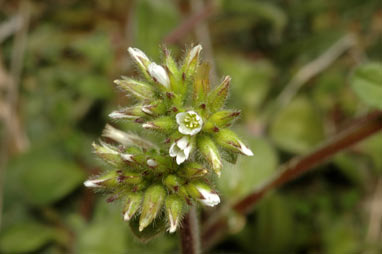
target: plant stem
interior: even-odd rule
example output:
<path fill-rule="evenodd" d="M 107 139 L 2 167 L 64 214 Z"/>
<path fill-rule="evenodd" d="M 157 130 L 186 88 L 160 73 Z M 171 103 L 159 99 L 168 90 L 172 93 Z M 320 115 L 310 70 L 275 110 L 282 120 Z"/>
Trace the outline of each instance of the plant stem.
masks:
<path fill-rule="evenodd" d="M 201 253 L 200 248 L 200 241 L 199 224 L 196 209 L 193 205 L 185 216 L 182 223 L 182 227 L 180 228 L 181 244 L 181 248 L 182 254 L 199 254 Z"/>
<path fill-rule="evenodd" d="M 207 221 L 203 226 L 202 239 L 203 250 L 207 250 L 217 243 L 226 233 L 228 228 L 227 221 L 227 211 L 233 210 L 239 214 L 244 215 L 248 214 L 259 200 L 267 193 L 271 190 L 281 185 L 294 179 L 300 175 L 312 169 L 319 164 L 324 162 L 339 152 L 353 145 L 382 130 L 382 111 L 375 111 L 355 121 L 352 126 L 334 136 L 310 153 L 302 157 L 294 158 L 282 165 L 275 175 L 268 181 L 247 196 L 237 202 L 230 208 L 223 211 L 211 221 Z"/>

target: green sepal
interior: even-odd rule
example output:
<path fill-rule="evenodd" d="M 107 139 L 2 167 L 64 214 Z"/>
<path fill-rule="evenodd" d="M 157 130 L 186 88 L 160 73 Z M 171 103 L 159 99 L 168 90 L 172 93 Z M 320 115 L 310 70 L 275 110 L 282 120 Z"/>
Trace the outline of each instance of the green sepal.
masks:
<path fill-rule="evenodd" d="M 200 135 L 197 139 L 197 146 L 199 150 L 206 160 L 211 164 L 212 168 L 217 175 L 220 176 L 221 174 L 222 164 L 219 151 L 213 140 L 208 136 L 204 135 Z"/>
<path fill-rule="evenodd" d="M 229 89 L 231 78 L 228 76 L 226 76 L 220 85 L 215 88 L 208 96 L 207 103 L 207 108 L 211 111 L 209 112 L 213 112 L 217 111 L 223 107 L 226 100 L 228 96 Z"/>
<path fill-rule="evenodd" d="M 191 178 L 189 179 L 197 178 L 205 176 L 208 172 L 208 170 L 202 165 L 196 162 L 188 162 L 190 163 L 185 163 L 183 167 L 180 169 L 178 174 L 186 178 Z"/>
<path fill-rule="evenodd" d="M 224 111 L 219 111 L 211 115 L 209 119 L 206 122 L 203 128 L 207 131 L 210 132 L 218 132 L 220 128 L 226 128 L 232 125 L 232 124 L 237 118 L 240 114 L 240 112 L 239 111 L 227 110 L 222 110 Z"/>
<path fill-rule="evenodd" d="M 193 76 L 197 70 L 197 69 L 199 65 L 199 60 L 200 52 L 202 49 L 201 45 L 197 45 L 188 51 L 184 61 L 184 63 L 182 67 L 182 71 L 186 77 L 186 79 Z"/>
<path fill-rule="evenodd" d="M 201 106 L 207 102 L 207 96 L 210 90 L 210 86 L 209 77 L 210 66 L 206 63 L 202 63 L 198 68 L 197 72 L 193 81 L 193 103 L 195 108 L 201 108 Z"/>
<path fill-rule="evenodd" d="M 120 154 L 118 150 L 114 147 L 101 141 L 101 145 L 99 145 L 95 143 L 92 144 L 94 153 L 103 160 L 107 163 L 111 165 L 116 167 L 120 167 L 124 165 L 124 163 L 120 156 Z"/>
<path fill-rule="evenodd" d="M 137 212 L 141 205 L 143 198 L 143 193 L 139 192 L 131 192 L 126 194 L 126 198 L 124 202 L 123 211 L 124 220 L 127 221 L 129 221 L 134 215 Z"/>
<path fill-rule="evenodd" d="M 170 133 L 176 129 L 177 125 L 175 119 L 172 117 L 167 116 L 163 116 L 156 119 L 147 122 L 142 125 L 143 128 L 158 131 L 164 133 Z"/>
<path fill-rule="evenodd" d="M 182 181 L 182 179 L 174 175 L 168 175 L 164 180 L 164 184 L 170 191 L 174 192 L 178 192 L 180 187 L 181 186 L 182 186 L 184 181 Z"/>
<path fill-rule="evenodd" d="M 165 208 L 170 226 L 168 230 L 171 233 L 175 232 L 177 228 L 183 213 L 184 202 L 182 198 L 181 198 L 177 195 L 170 195 L 166 197 L 165 204 Z"/>
<path fill-rule="evenodd" d="M 251 156 L 253 155 L 253 153 L 238 137 L 234 132 L 228 129 L 222 129 L 215 133 L 214 137 L 217 143 L 224 148 L 230 150 L 234 152 L 240 153 L 244 155 Z"/>
<path fill-rule="evenodd" d="M 115 80 L 114 83 L 121 89 L 131 94 L 137 98 L 137 99 L 144 100 L 153 100 L 154 96 L 154 88 L 150 85 L 146 83 L 129 78 L 123 76 L 121 80 Z"/>
<path fill-rule="evenodd" d="M 160 185 L 152 185 L 146 190 L 144 194 L 144 198 L 142 206 L 142 211 L 140 216 L 139 225 L 139 231 L 141 231 L 145 228 L 155 219 L 162 207 L 166 194 L 166 192 L 164 188 Z"/>

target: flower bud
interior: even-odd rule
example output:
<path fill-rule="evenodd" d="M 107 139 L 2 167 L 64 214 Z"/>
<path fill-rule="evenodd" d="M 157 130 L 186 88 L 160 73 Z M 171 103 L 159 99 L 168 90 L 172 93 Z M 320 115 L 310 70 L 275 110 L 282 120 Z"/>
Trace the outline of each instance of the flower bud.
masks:
<path fill-rule="evenodd" d="M 175 129 L 176 127 L 176 123 L 173 118 L 166 116 L 164 116 L 145 123 L 142 126 L 143 128 L 148 129 L 154 130 L 166 133 L 168 133 Z"/>
<path fill-rule="evenodd" d="M 119 170 L 117 172 L 118 174 L 117 179 L 118 183 L 134 184 L 138 184 L 142 182 L 143 180 L 141 175 L 135 172 L 131 172 Z"/>
<path fill-rule="evenodd" d="M 179 196 L 175 195 L 170 195 L 166 197 L 165 204 L 166 213 L 167 213 L 170 225 L 170 226 L 168 230 L 171 234 L 175 232 L 177 228 L 182 214 L 183 206 L 183 201 Z"/>
<path fill-rule="evenodd" d="M 241 154 L 249 156 L 253 156 L 253 152 L 240 140 L 234 132 L 228 129 L 221 129 L 220 131 L 215 134 L 215 139 L 219 145 L 223 147 L 232 151 L 241 153 Z"/>
<path fill-rule="evenodd" d="M 174 175 L 169 175 L 165 178 L 164 182 L 165 186 L 170 190 L 174 192 L 176 192 L 178 191 L 180 186 L 181 186 L 183 181 L 178 177 Z"/>
<path fill-rule="evenodd" d="M 232 124 L 240 114 L 240 112 L 238 111 L 225 110 L 214 113 L 208 120 L 207 119 L 204 129 L 211 132 L 216 132 L 221 128 L 225 128 L 231 126 Z"/>
<path fill-rule="evenodd" d="M 228 76 L 226 76 L 220 85 L 215 88 L 208 96 L 208 108 L 213 112 L 219 110 L 224 105 L 225 101 L 228 96 L 228 94 L 231 78 Z"/>
<path fill-rule="evenodd" d="M 99 177 L 94 179 L 88 180 L 84 182 L 84 185 L 89 188 L 111 187 L 115 187 L 119 184 L 118 183 L 117 179 L 118 175 L 117 171 L 111 171 Z"/>
<path fill-rule="evenodd" d="M 187 178 L 197 178 L 205 176 L 208 172 L 208 170 L 202 165 L 198 163 L 194 162 L 189 162 L 191 163 L 187 163 L 180 169 L 179 174 Z"/>
<path fill-rule="evenodd" d="M 204 204 L 204 205 L 213 207 L 214 206 L 220 203 L 220 199 L 217 193 L 210 188 L 207 184 L 200 182 L 192 182 L 187 185 L 186 188 L 190 196 Z"/>
<path fill-rule="evenodd" d="M 137 64 L 140 69 L 145 76 L 146 78 L 150 80 L 150 77 L 148 73 L 148 67 L 151 62 L 144 52 L 143 53 L 140 49 L 129 47 L 128 50 L 129 53 L 134 60 Z"/>
<path fill-rule="evenodd" d="M 148 71 L 153 80 L 161 85 L 167 89 L 171 88 L 170 87 L 170 81 L 167 73 L 165 69 L 161 66 L 153 62 L 148 66 Z"/>
<path fill-rule="evenodd" d="M 198 147 L 199 149 L 203 155 L 211 165 L 215 173 L 220 177 L 221 174 L 222 164 L 220 156 L 218 149 L 212 139 L 207 136 L 202 136 L 198 138 Z"/>
<path fill-rule="evenodd" d="M 165 190 L 162 186 L 158 185 L 152 185 L 146 190 L 144 194 L 144 198 L 142 206 L 142 211 L 140 216 L 139 227 L 139 231 L 143 231 L 143 229 L 149 225 L 155 218 L 160 210 L 164 201 L 166 195 L 166 191 Z"/>
<path fill-rule="evenodd" d="M 153 91 L 153 87 L 150 85 L 139 81 L 128 78 L 124 78 L 121 80 L 115 80 L 114 83 L 120 88 L 124 91 L 128 92 L 133 95 L 138 99 L 143 100 L 150 100 L 152 99 L 154 95 Z"/>
<path fill-rule="evenodd" d="M 123 211 L 124 220 L 127 221 L 129 221 L 138 210 L 139 209 L 142 202 L 143 196 L 144 195 L 140 192 L 135 192 L 137 193 L 132 192 L 127 194 L 127 197 L 124 204 Z"/>
<path fill-rule="evenodd" d="M 98 156 L 106 162 L 114 166 L 119 166 L 123 165 L 123 160 L 121 159 L 119 151 L 116 148 L 101 141 L 100 142 L 101 145 L 99 145 L 95 143 L 92 144 L 94 151 L 97 155 Z"/>
<path fill-rule="evenodd" d="M 193 97 L 194 105 L 198 106 L 203 104 L 207 102 L 207 95 L 210 89 L 209 79 L 209 75 L 210 67 L 207 63 L 201 63 L 203 64 L 199 65 L 193 83 Z"/>
<path fill-rule="evenodd" d="M 140 105 L 137 106 L 127 107 L 113 112 L 109 114 L 109 117 L 113 119 L 119 120 L 120 119 L 135 120 L 137 119 L 145 116 L 145 114 L 142 109 L 144 107 Z"/>
<path fill-rule="evenodd" d="M 182 164 L 184 161 L 188 159 L 192 151 L 193 147 L 192 141 L 190 137 L 188 136 L 183 136 L 182 138 L 173 143 L 170 147 L 169 151 L 169 155 L 172 157 L 176 157 L 176 161 L 178 165 Z"/>
<path fill-rule="evenodd" d="M 150 149 L 154 147 L 155 147 L 152 143 L 136 135 L 119 130 L 115 128 L 108 124 L 107 124 L 102 134 L 102 136 L 108 138 L 117 142 L 125 146 L 135 146 L 135 145 L 146 149 Z"/>
<path fill-rule="evenodd" d="M 188 53 L 185 59 L 184 65 L 183 68 L 183 72 L 185 73 L 186 77 L 188 77 L 192 76 L 195 72 L 199 64 L 199 56 L 202 49 L 202 46 L 200 45 L 196 45 L 198 46 L 193 47 Z"/>

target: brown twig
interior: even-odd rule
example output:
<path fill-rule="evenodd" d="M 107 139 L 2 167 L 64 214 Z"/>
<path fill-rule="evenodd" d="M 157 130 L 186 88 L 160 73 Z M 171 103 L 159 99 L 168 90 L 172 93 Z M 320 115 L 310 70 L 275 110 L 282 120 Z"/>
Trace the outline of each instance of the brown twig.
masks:
<path fill-rule="evenodd" d="M 186 214 L 182 222 L 182 227 L 180 228 L 181 248 L 182 254 L 200 254 L 200 240 L 199 227 L 197 215 L 195 207 L 191 207 L 190 211 Z"/>
<path fill-rule="evenodd" d="M 191 31 L 201 22 L 209 17 L 214 13 L 215 7 L 214 3 L 213 1 L 209 1 L 200 11 L 195 13 L 188 18 L 164 38 L 163 42 L 166 44 L 173 44 L 179 41 L 187 35 Z"/>
<path fill-rule="evenodd" d="M 300 175 L 312 169 L 319 164 L 324 162 L 339 152 L 376 133 L 382 129 L 382 111 L 375 111 L 355 121 L 354 125 L 331 138 L 312 152 L 302 157 L 293 159 L 281 166 L 280 170 L 267 182 L 258 188 L 253 192 L 244 198 L 235 203 L 232 207 L 233 210 L 238 213 L 244 215 L 249 213 L 257 202 L 267 193 L 271 190 L 281 185 L 294 179 Z M 204 250 L 211 248 L 215 244 L 224 236 L 227 230 L 227 213 L 222 212 L 214 221 L 205 223 L 202 234 L 202 245 Z"/>

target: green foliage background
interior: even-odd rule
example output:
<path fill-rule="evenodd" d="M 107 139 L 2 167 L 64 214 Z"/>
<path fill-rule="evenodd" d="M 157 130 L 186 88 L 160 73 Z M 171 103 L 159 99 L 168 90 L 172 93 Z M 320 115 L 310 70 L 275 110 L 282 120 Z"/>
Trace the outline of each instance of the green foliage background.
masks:
<path fill-rule="evenodd" d="M 119 204 L 107 204 L 105 196 L 95 194 L 83 187 L 82 183 L 88 175 L 97 174 L 104 166 L 91 153 L 91 142 L 97 139 L 108 120 L 107 114 L 117 107 L 129 104 L 129 99 L 120 95 L 111 82 L 121 75 L 134 75 L 136 72 L 126 50 L 128 46 L 138 47 L 155 60 L 160 60 L 160 46 L 164 39 L 193 12 L 191 0 L 140 0 L 130 1 L 108 0 L 78 0 L 34 1 L 8 0 L 0 2 L 0 26 L 21 10 L 27 11 L 30 15 L 23 65 L 14 117 L 18 120 L 30 145 L 21 153 L 10 142 L 5 144 L 5 134 L 0 135 L 0 144 L 4 145 L 7 161 L 2 182 L 3 207 L 0 235 L 0 253 L 111 253 L 176 253 L 178 249 L 178 236 L 165 234 L 144 245 L 134 239 L 127 225 L 123 222 Z M 254 152 L 256 156 L 240 159 L 236 165 L 227 164 L 217 185 L 224 201 L 229 203 L 244 196 L 269 178 L 281 164 L 294 156 L 306 153 L 338 131 L 352 119 L 374 108 L 382 109 L 382 67 L 377 62 L 382 60 L 382 4 L 380 0 L 268 0 L 221 0 L 215 1 L 215 14 L 209 17 L 207 34 L 190 30 L 170 47 L 178 57 L 187 45 L 211 40 L 211 47 L 204 44 L 204 59 L 215 65 L 218 77 L 229 74 L 233 79 L 229 106 L 242 110 L 242 117 L 235 127 Z M 366 251 L 378 254 L 381 250 L 381 216 L 374 207 L 381 208 L 382 192 L 378 186 L 382 184 L 382 134 L 378 134 L 340 154 L 324 165 L 275 191 L 260 202 L 248 218 L 232 218 L 231 235 L 213 249 L 211 253 L 354 253 Z M 347 34 L 352 34 L 357 42 L 332 62 L 327 69 L 310 79 L 285 106 L 277 107 L 277 97 L 296 73 Z M 17 37 L 11 36 L 1 43 L 0 55 L 4 70 L 9 70 L 14 57 L 12 53 Z M 135 124 L 112 123 L 139 133 L 139 128 Z M 7 97 L 6 88 L 0 85 L 0 101 Z M 3 120 L 0 129 L 3 134 L 6 125 Z M 204 23 L 200 23 L 195 27 L 200 29 Z M 375 232 L 375 223 L 380 224 Z"/>

